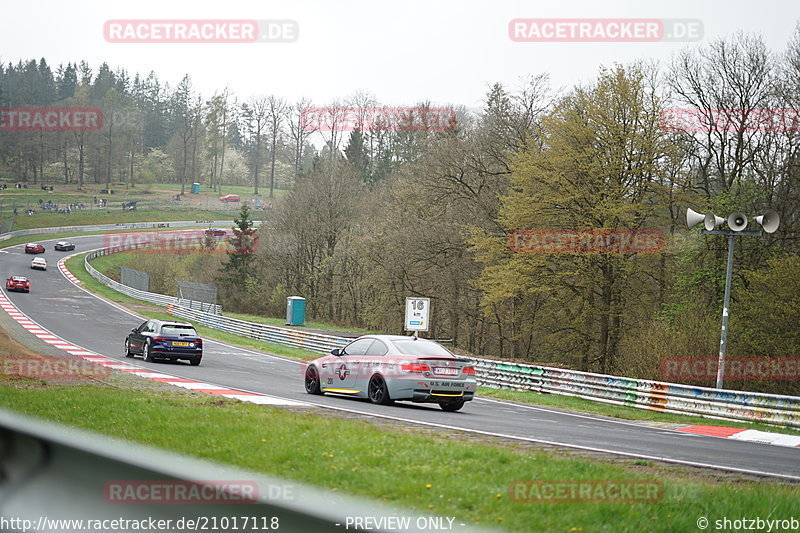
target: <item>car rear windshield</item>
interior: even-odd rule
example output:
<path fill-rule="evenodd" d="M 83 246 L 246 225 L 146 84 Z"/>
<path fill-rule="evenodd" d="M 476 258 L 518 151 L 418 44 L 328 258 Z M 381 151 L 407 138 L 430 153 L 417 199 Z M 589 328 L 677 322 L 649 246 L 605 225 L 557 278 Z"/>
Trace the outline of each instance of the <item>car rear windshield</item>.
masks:
<path fill-rule="evenodd" d="M 436 356 L 453 356 L 448 350 L 436 343 L 429 341 L 408 339 L 410 340 L 397 340 L 393 341 L 398 350 L 405 355 Z"/>
<path fill-rule="evenodd" d="M 168 335 L 176 335 L 193 336 L 197 336 L 197 334 L 193 327 L 189 326 L 169 324 L 164 324 L 161 329 L 161 334 Z"/>

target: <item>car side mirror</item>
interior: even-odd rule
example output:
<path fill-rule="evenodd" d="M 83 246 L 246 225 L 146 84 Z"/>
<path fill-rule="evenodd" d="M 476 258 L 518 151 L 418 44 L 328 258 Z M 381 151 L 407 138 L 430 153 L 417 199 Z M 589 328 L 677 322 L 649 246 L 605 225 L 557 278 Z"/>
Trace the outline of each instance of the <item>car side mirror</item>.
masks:
<path fill-rule="evenodd" d="M 341 349 L 334 349 L 329 353 L 334 356 L 339 356 L 343 355 L 343 353 Z"/>
<path fill-rule="evenodd" d="M 137 328 L 132 328 L 131 332 L 133 333 L 137 333 Z"/>

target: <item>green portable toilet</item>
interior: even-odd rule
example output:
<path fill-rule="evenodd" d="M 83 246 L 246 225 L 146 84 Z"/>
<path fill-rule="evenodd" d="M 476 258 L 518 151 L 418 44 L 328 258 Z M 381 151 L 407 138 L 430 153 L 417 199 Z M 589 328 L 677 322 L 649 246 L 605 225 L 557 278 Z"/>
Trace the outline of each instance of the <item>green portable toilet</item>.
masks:
<path fill-rule="evenodd" d="M 287 312 L 286 325 L 293 325 L 300 326 L 304 325 L 305 311 L 305 298 L 297 296 L 287 297 Z"/>
<path fill-rule="evenodd" d="M 199 194 L 200 192 L 200 184 L 198 183 L 193 183 L 191 189 L 191 193 L 194 194 Z"/>

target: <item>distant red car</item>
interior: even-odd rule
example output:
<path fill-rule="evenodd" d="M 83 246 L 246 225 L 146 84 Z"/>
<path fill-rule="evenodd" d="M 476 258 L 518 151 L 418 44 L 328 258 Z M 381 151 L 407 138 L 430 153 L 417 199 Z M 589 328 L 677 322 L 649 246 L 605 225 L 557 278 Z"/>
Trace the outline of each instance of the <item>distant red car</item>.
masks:
<path fill-rule="evenodd" d="M 45 249 L 43 245 L 36 243 L 28 243 L 25 247 L 25 253 L 33 254 L 44 253 Z"/>
<path fill-rule="evenodd" d="M 240 195 L 230 194 L 220 197 L 220 200 L 224 202 L 240 202 Z"/>
<path fill-rule="evenodd" d="M 6 286 L 6 291 L 15 291 L 30 292 L 30 284 L 27 278 L 19 276 L 12 276 L 7 279 Z"/>
<path fill-rule="evenodd" d="M 210 236 L 225 236 L 227 235 L 227 231 L 225 229 L 215 228 L 209 228 L 204 231 L 204 234 Z"/>

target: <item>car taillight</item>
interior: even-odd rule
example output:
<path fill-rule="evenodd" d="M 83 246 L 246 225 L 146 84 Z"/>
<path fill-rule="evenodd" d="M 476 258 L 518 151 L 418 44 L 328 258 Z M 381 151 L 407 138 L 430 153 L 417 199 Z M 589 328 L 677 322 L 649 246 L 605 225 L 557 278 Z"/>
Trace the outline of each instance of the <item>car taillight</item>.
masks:
<path fill-rule="evenodd" d="M 170 339 L 168 339 L 164 337 L 155 337 L 151 340 L 153 340 L 153 342 L 166 342 Z"/>
<path fill-rule="evenodd" d="M 202 347 L 202 339 L 198 339 L 194 341 L 194 342 L 197 347 Z"/>
<path fill-rule="evenodd" d="M 428 365 L 419 363 L 411 363 L 407 364 L 402 364 L 400 369 L 404 372 L 413 373 L 419 373 L 430 372 L 430 368 Z"/>
<path fill-rule="evenodd" d="M 470 366 L 467 366 L 463 368 L 462 371 L 464 374 L 475 375 L 475 371 L 474 367 Z"/>

